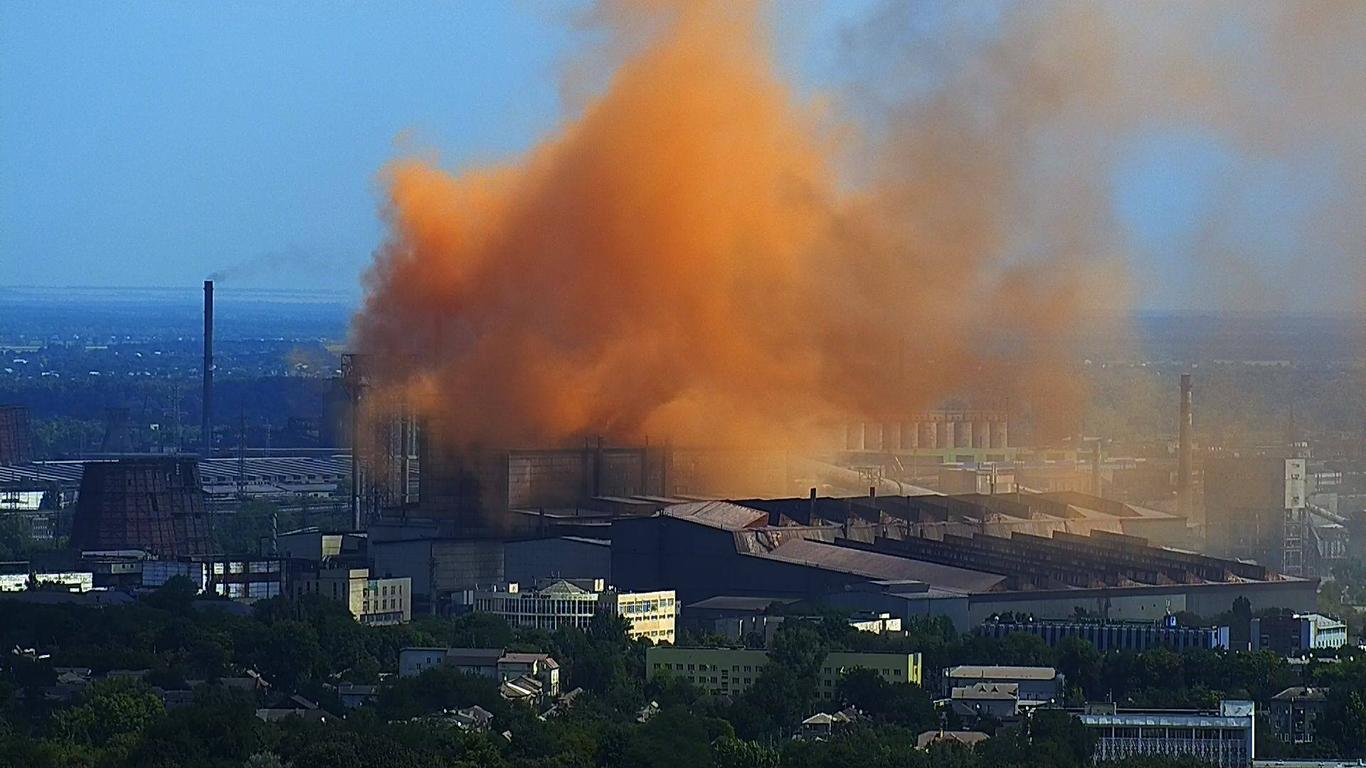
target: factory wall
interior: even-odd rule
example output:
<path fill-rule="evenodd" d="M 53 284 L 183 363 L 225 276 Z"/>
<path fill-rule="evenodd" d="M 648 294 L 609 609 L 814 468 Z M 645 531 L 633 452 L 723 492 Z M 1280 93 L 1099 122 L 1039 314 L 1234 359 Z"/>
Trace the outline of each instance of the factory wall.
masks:
<path fill-rule="evenodd" d="M 572 578 L 596 578 L 612 585 L 611 558 L 611 547 L 609 543 L 559 537 L 509 541 L 504 546 L 504 580 L 526 584 L 534 583 L 537 579 L 553 577 Z"/>
<path fill-rule="evenodd" d="M 814 597 L 864 579 L 860 576 L 737 553 L 733 532 L 665 517 L 613 521 L 611 568 L 615 587 L 626 590 L 673 589 L 684 604 L 719 595 L 743 595 Z"/>

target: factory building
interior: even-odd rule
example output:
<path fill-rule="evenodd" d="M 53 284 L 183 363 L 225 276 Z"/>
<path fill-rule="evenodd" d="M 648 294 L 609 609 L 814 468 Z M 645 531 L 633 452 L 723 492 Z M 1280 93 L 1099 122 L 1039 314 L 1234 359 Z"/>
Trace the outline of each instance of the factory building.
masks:
<path fill-rule="evenodd" d="M 885 613 L 903 619 L 927 615 L 947 615 L 962 632 L 1004 611 L 1055 620 L 1074 617 L 1079 609 L 1106 620 L 1154 621 L 1181 610 L 1211 616 L 1230 609 L 1236 597 L 1247 597 L 1255 609 L 1278 607 L 1305 610 L 1316 603 L 1317 580 L 1284 576 L 1258 565 L 1230 561 L 1154 546 L 1142 538 L 1090 527 L 1086 536 L 1029 516 L 1030 495 L 1023 495 L 1019 515 L 1005 529 L 991 527 L 997 504 L 950 497 L 877 497 L 875 501 L 818 499 L 732 502 L 697 502 L 670 506 L 650 516 L 614 520 L 612 527 L 612 575 L 621 589 L 642 590 L 673 588 L 686 605 L 719 595 L 817 600 L 846 610 Z M 1031 532 L 1041 522 L 1043 533 Z"/>
<path fill-rule="evenodd" d="M 1301 458 L 1247 457 L 1215 459 L 1205 462 L 1204 479 L 1204 502 L 1208 551 L 1218 556 L 1252 560 L 1291 575 L 1305 575 L 1307 504 L 1308 491 L 1306 460 Z"/>
<path fill-rule="evenodd" d="M 752 685 L 769 661 L 765 650 L 737 648 L 698 648 L 666 646 L 650 646 L 646 651 L 647 679 L 652 680 L 663 673 L 686 680 L 711 695 L 729 695 L 741 693 Z M 825 655 L 818 678 L 819 693 L 826 698 L 832 697 L 839 680 L 846 672 L 858 668 L 871 670 L 888 683 L 922 683 L 922 654 L 832 652 Z"/>
<path fill-rule="evenodd" d="M 1076 638 L 1087 641 L 1102 652 L 1114 650 L 1141 651 L 1161 647 L 1180 652 L 1189 648 L 1208 649 L 1229 648 L 1229 627 L 1182 627 L 1166 621 L 1155 622 L 1045 621 L 997 621 L 991 620 L 975 628 L 977 634 L 998 639 L 1002 639 L 1011 634 L 1022 633 L 1039 637 L 1051 647 L 1055 647 L 1067 639 Z"/>
<path fill-rule="evenodd" d="M 78 550 L 108 550 L 141 549 L 166 557 L 173 557 L 203 554 L 209 551 L 209 537 L 197 463 L 194 459 L 158 458 L 123 459 L 107 462 L 90 462 L 85 465 L 71 536 L 71 546 Z"/>
<path fill-rule="evenodd" d="M 455 612 L 488 613 L 502 617 L 510 626 L 541 629 L 552 632 L 562 627 L 588 628 L 595 616 L 601 613 L 615 614 L 631 622 L 629 633 L 632 638 L 671 643 L 675 640 L 678 605 L 673 591 L 621 592 L 607 587 L 602 579 L 554 579 L 541 582 L 531 589 L 523 589 L 518 583 L 512 582 L 462 591 L 455 596 Z"/>

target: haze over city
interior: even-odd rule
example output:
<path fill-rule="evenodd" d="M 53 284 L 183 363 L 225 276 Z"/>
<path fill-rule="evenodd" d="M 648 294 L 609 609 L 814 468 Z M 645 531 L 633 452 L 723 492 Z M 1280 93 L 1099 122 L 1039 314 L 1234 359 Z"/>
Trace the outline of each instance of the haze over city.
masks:
<path fill-rule="evenodd" d="M 0 4 L 0 649 L 0 766 L 460 767 L 827 766 L 1343 768 L 1366 755 L 1366 68 L 1366 6 L 1355 0 L 1172 3 L 1063 0 L 603 0 L 376 3 L 57 2 Z"/>

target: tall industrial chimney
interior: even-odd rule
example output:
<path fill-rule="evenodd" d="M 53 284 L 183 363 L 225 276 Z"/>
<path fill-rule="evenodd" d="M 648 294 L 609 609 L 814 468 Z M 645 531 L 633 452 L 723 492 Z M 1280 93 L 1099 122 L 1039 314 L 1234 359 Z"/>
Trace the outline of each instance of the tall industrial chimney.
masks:
<path fill-rule="evenodd" d="M 1177 497 L 1178 513 L 1189 516 L 1191 511 L 1192 439 L 1191 433 L 1193 424 L 1192 403 L 1192 375 L 1187 373 L 1180 376 L 1180 417 L 1178 439 L 1178 464 Z"/>
<path fill-rule="evenodd" d="M 205 280 L 203 285 L 204 295 L 204 303 L 203 318 L 204 322 L 203 377 L 201 439 L 203 456 L 209 456 L 212 451 L 212 408 L 213 386 L 213 293 L 214 285 L 212 280 Z"/>

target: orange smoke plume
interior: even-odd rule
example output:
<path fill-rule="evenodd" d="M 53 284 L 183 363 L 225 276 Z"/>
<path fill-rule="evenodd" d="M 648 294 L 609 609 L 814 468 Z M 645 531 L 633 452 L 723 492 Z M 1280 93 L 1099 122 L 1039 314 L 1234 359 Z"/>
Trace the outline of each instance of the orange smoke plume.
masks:
<path fill-rule="evenodd" d="M 867 166 L 889 165 L 852 185 L 837 177 L 844 153 L 872 150 L 833 140 L 819 112 L 803 107 L 774 73 L 762 25 L 751 7 L 728 3 L 689 4 L 667 13 L 650 41 L 627 59 L 581 116 L 515 164 L 453 175 L 421 160 L 402 160 L 387 170 L 389 237 L 367 279 L 367 298 L 355 327 L 359 349 L 373 357 L 374 378 L 383 393 L 402 398 L 451 444 L 514 447 L 562 444 L 596 434 L 623 441 L 670 438 L 685 443 L 748 445 L 808 443 L 844 420 L 895 417 L 959 397 L 1008 401 L 1061 433 L 1073 428 L 1084 395 L 1067 365 L 1069 332 L 1097 287 L 1096 273 L 1072 254 L 1047 261 L 1044 278 L 1028 277 L 1011 259 L 1009 219 L 999 214 L 1021 196 L 1010 160 L 984 145 L 996 137 L 960 131 L 956 114 L 934 122 L 935 133 L 894 136 Z"/>

